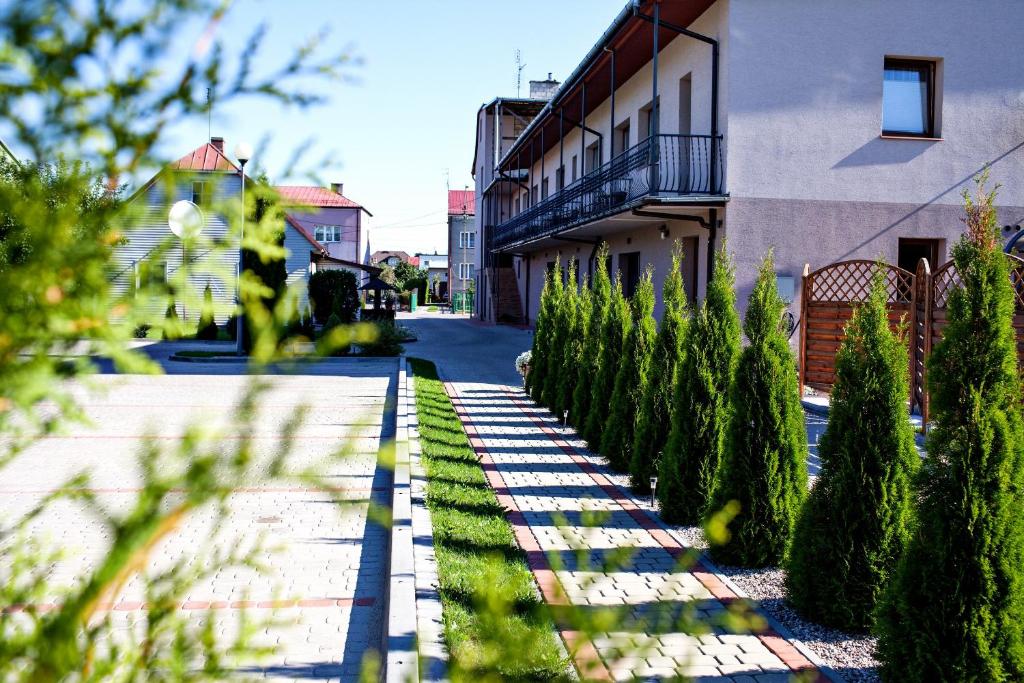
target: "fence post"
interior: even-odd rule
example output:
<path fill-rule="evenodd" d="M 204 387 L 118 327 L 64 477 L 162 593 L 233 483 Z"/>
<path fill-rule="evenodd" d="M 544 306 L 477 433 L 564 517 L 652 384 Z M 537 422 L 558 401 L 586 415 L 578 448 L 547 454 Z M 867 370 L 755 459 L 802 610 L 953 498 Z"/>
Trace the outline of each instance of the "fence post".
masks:
<path fill-rule="evenodd" d="M 928 412 L 928 398 L 926 378 L 926 363 L 931 347 L 933 327 L 933 308 L 932 304 L 933 282 L 929 261 L 925 258 L 921 258 L 918 264 L 915 280 L 915 300 L 914 304 L 915 322 L 913 355 L 914 361 L 911 378 L 912 406 L 915 399 L 921 412 L 923 429 L 927 430 Z"/>
<path fill-rule="evenodd" d="M 805 263 L 801 280 L 801 310 L 799 323 L 800 327 L 799 362 L 799 384 L 801 397 L 803 396 L 805 383 L 807 330 L 807 307 L 810 289 L 809 282 L 809 275 L 810 271 L 809 264 Z"/>

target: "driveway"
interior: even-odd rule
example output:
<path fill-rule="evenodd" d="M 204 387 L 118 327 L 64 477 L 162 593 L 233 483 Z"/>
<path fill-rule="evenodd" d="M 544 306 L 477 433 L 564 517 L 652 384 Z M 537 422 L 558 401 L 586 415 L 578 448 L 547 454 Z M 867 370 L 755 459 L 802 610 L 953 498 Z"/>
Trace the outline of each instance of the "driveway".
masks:
<path fill-rule="evenodd" d="M 242 607 L 261 625 L 254 642 L 277 647 L 277 653 L 264 660 L 237 663 L 244 674 L 284 679 L 356 679 L 364 652 L 380 647 L 385 584 L 387 539 L 385 530 L 366 520 L 370 500 L 386 503 L 390 499 L 391 475 L 376 463 L 381 439 L 394 435 L 393 413 L 385 411 L 386 397 L 396 394 L 396 359 L 338 359 L 303 367 L 299 374 L 254 377 L 269 384 L 250 431 L 233 435 L 231 411 L 251 379 L 238 363 L 166 363 L 171 375 L 102 375 L 95 378 L 98 391 L 80 391 L 92 425 L 40 440 L 0 471 L 0 518 L 15 519 L 76 474 L 89 472 L 88 487 L 110 516 L 124 515 L 137 495 L 142 481 L 141 458 L 162 457 L 145 452 L 143 444 L 155 444 L 165 455 L 181 447 L 184 427 L 198 423 L 225 434 L 220 446 L 230 453 L 241 435 L 250 439 L 257 463 L 267 460 L 283 445 L 281 430 L 297 408 L 302 411 L 303 423 L 294 436 L 287 469 L 293 472 L 312 469 L 327 479 L 329 489 L 301 485 L 294 478 L 272 481 L 263 476 L 234 483 L 224 518 L 213 509 L 196 512 L 150 556 L 149 574 L 182 562 L 188 567 L 210 566 L 206 552 L 221 553 L 260 546 L 265 575 L 244 567 L 226 567 L 197 582 L 178 607 L 190 619 L 215 618 L 222 638 L 232 637 Z M 102 557 L 111 536 L 110 527 L 97 515 L 72 500 L 54 503 L 31 527 L 31 534 L 64 549 L 69 555 L 49 568 L 48 575 L 54 586 L 75 584 Z M 136 578 L 104 608 L 119 628 L 136 629 L 144 622 L 146 606 L 142 583 Z M 55 592 L 40 599 L 41 610 L 61 599 Z M 347 503 L 339 506 L 330 496 L 337 486 Z"/>

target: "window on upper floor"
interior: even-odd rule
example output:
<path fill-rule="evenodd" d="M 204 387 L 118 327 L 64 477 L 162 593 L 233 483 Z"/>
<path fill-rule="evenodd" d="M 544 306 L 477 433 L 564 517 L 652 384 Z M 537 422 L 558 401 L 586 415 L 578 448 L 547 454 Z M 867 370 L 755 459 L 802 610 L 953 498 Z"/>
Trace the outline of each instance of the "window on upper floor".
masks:
<path fill-rule="evenodd" d="M 316 225 L 314 228 L 314 239 L 319 242 L 324 243 L 337 242 L 341 241 L 342 230 L 341 226 L 331 225 Z"/>
<path fill-rule="evenodd" d="M 475 267 L 473 263 L 464 262 L 459 264 L 459 280 L 469 280 L 474 278 L 475 274 Z"/>
<path fill-rule="evenodd" d="M 653 133 L 655 125 L 654 117 L 657 113 L 656 108 L 660 106 L 660 95 L 653 103 L 649 103 L 641 108 L 639 112 L 639 133 L 638 140 L 645 140 Z"/>
<path fill-rule="evenodd" d="M 534 184 L 532 188 L 530 196 L 530 206 L 536 205 L 538 201 L 538 197 L 539 191 L 538 185 Z"/>
<path fill-rule="evenodd" d="M 936 78 L 937 65 L 935 61 L 887 57 L 884 63 L 882 129 L 883 135 L 923 137 L 938 137 L 936 109 L 937 97 Z"/>
<path fill-rule="evenodd" d="M 211 197 L 211 192 L 209 184 L 205 181 L 192 181 L 192 194 L 191 201 L 198 206 L 206 206 L 210 203 Z"/>
<path fill-rule="evenodd" d="M 578 178 L 578 159 L 576 155 L 573 155 L 571 162 L 572 174 L 571 178 L 574 183 Z"/>
<path fill-rule="evenodd" d="M 542 181 L 541 188 L 541 200 L 546 199 L 549 195 L 549 178 L 545 177 Z"/>
<path fill-rule="evenodd" d="M 596 141 L 586 147 L 586 152 L 584 173 L 588 173 L 599 167 L 601 164 L 601 147 L 599 141 Z"/>
<path fill-rule="evenodd" d="M 561 165 L 556 171 L 556 191 L 559 191 L 564 188 L 565 184 L 565 166 Z"/>
<path fill-rule="evenodd" d="M 628 118 L 617 126 L 616 126 L 612 140 L 612 157 L 617 156 L 630 147 L 630 119 Z"/>
<path fill-rule="evenodd" d="M 471 249 L 475 248 L 476 235 L 475 231 L 465 231 L 460 233 L 459 248 L 464 249 Z"/>

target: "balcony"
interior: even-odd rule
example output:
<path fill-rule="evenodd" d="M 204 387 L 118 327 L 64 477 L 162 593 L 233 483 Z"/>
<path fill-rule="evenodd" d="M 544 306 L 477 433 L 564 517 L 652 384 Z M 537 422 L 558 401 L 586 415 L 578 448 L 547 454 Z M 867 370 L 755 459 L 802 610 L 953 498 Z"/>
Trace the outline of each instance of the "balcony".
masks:
<path fill-rule="evenodd" d="M 650 137 L 625 151 L 555 194 L 496 227 L 494 231 L 493 249 L 505 249 L 547 237 L 642 204 L 646 198 L 657 195 L 662 197 L 713 196 L 721 193 L 722 180 L 721 163 L 722 157 L 721 136 L 714 138 L 708 135 L 664 135 Z"/>

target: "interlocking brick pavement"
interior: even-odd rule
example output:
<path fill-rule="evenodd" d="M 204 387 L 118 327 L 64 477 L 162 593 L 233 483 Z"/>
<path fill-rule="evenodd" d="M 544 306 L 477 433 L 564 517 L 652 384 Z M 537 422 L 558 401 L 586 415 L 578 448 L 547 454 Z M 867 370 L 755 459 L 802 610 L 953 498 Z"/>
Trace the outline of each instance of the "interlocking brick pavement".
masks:
<path fill-rule="evenodd" d="M 226 519 L 207 509 L 194 514 L 154 552 L 148 573 L 182 562 L 192 568 L 204 546 L 216 551 L 262 544 L 266 575 L 246 568 L 225 568 L 196 583 L 178 607 L 198 623 L 213 618 L 222 638 L 231 638 L 238 626 L 239 609 L 246 608 L 253 621 L 263 621 L 254 642 L 278 648 L 269 659 L 239 663 L 240 673 L 268 678 L 357 680 L 364 652 L 379 649 L 387 550 L 386 531 L 366 519 L 370 499 L 384 504 L 390 499 L 390 474 L 376 463 L 381 439 L 393 436 L 393 416 L 385 412 L 386 397 L 395 393 L 395 359 L 333 361 L 302 369 L 302 374 L 262 377 L 269 383 L 251 437 L 256 461 L 266 463 L 281 444 L 280 431 L 297 407 L 305 405 L 303 426 L 296 433 L 288 468 L 296 472 L 312 467 L 326 479 L 328 490 L 295 484 L 295 480 L 234 482 Z M 231 409 L 249 378 L 234 365 L 188 364 L 189 373 L 163 376 L 99 376 L 96 381 L 104 393 L 82 393 L 92 427 L 77 427 L 65 435 L 42 439 L 0 471 L 0 516 L 9 521 L 25 513 L 43 497 L 80 471 L 91 472 L 90 488 L 111 514 L 122 514 L 133 501 L 142 477 L 138 459 L 144 438 L 151 437 L 164 449 L 175 449 L 185 426 L 199 422 L 213 430 L 228 426 Z M 69 555 L 46 569 L 53 586 L 72 585 L 101 558 L 109 542 L 109 529 L 78 502 L 61 499 L 31 525 L 31 534 L 64 549 Z M 135 578 L 110 603 L 102 606 L 120 630 L 140 629 L 146 608 L 142 582 Z M 56 591 L 34 607 L 50 609 L 61 600 Z M 348 503 L 339 507 L 331 498 L 338 492 Z M 3 605 L 11 612 L 28 606 Z"/>
<path fill-rule="evenodd" d="M 521 391 L 501 384 L 449 380 L 445 385 L 491 483 L 506 509 L 546 600 L 555 605 L 569 601 L 575 606 L 630 606 L 624 630 L 609 633 L 575 652 L 577 663 L 590 677 L 622 680 L 640 678 L 670 678 L 680 673 L 708 681 L 766 681 L 788 678 L 794 671 L 816 677 L 814 666 L 790 643 L 773 632 L 735 635 L 719 631 L 694 637 L 651 622 L 664 608 L 693 609 L 698 616 L 711 617 L 738 596 L 700 561 L 684 569 L 678 562 L 687 550 L 590 463 L 548 412 L 535 407 Z M 626 564 L 605 566 L 602 562 L 624 548 L 633 551 Z M 561 633 L 571 650 L 580 644 L 579 633 Z M 585 548 L 590 561 L 579 567 L 577 548 Z M 593 512 L 602 514 L 597 525 L 586 523 Z M 548 556 L 555 552 L 559 567 L 553 568 Z"/>

